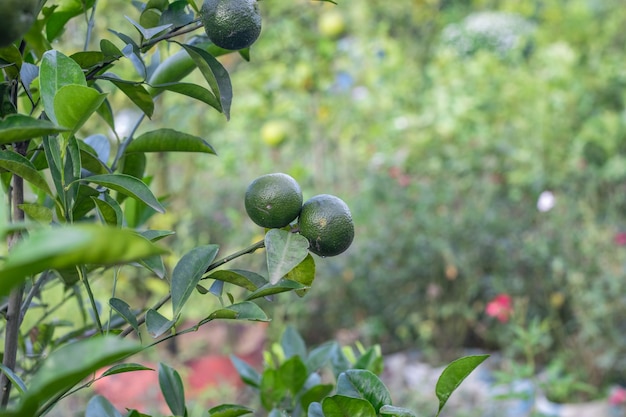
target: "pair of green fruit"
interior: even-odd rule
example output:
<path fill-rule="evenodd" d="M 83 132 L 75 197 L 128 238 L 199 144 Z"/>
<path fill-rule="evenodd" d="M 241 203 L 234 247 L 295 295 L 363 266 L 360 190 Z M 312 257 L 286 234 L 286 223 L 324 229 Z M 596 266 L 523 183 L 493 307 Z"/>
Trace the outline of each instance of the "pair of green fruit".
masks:
<path fill-rule="evenodd" d="M 325 194 L 315 196 L 303 203 L 303 197 L 299 184 L 289 175 L 282 173 L 275 173 L 262 176 L 251 182 L 245 193 L 245 208 L 248 215 L 253 222 L 265 228 L 281 228 L 287 226 L 298 218 L 298 230 L 300 234 L 309 240 L 309 250 L 317 255 L 326 257 L 338 255 L 348 249 L 354 239 L 354 226 L 350 211 L 345 202 L 336 196 Z"/>

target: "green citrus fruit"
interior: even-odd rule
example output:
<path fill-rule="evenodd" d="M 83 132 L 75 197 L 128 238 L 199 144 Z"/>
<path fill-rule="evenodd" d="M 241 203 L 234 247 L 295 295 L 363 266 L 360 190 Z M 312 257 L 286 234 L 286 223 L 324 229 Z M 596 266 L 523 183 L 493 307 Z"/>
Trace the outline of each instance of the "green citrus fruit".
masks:
<path fill-rule="evenodd" d="M 338 197 L 326 194 L 322 194 L 311 198 L 304 203 L 301 210 L 298 222 L 300 234 L 308 239 L 310 244 L 309 250 L 316 254 L 324 257 L 337 255 L 348 249 L 352 242 L 354 237 L 354 225 L 350 211 L 346 203 Z"/>
<path fill-rule="evenodd" d="M 0 3 L 0 47 L 6 47 L 22 37 L 30 28 L 35 21 L 38 10 L 39 0 L 2 0 Z"/>
<path fill-rule="evenodd" d="M 326 37 L 331 39 L 335 39 L 344 33 L 345 29 L 345 20 L 341 12 L 336 10 L 332 10 L 322 14 L 318 23 L 318 29 L 321 34 Z"/>
<path fill-rule="evenodd" d="M 248 187 L 245 194 L 245 208 L 248 215 L 253 222 L 260 226 L 267 228 L 281 228 L 286 226 L 298 217 L 302 206 L 303 199 L 301 190 L 299 184 L 289 175 L 282 173 L 275 173 L 262 176 L 254 180 Z"/>
<path fill-rule="evenodd" d="M 261 138 L 263 142 L 267 145 L 272 147 L 276 147 L 280 145 L 286 138 L 288 134 L 289 127 L 287 123 L 279 120 L 270 120 L 263 125 L 261 129 Z"/>
<path fill-rule="evenodd" d="M 261 17 L 256 0 L 204 0 L 200 13 L 200 19 L 203 24 L 207 35 L 214 44 L 222 48 L 230 50 L 237 50 L 246 48 L 253 44 L 259 36 L 261 31 Z"/>

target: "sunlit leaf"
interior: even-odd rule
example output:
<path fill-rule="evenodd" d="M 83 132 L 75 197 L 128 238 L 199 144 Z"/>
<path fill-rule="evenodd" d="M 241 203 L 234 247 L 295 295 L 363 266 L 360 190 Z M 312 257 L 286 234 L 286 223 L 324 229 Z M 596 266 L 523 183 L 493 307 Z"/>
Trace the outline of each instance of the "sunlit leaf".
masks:
<path fill-rule="evenodd" d="M 106 94 L 99 93 L 96 89 L 80 85 L 71 84 L 62 86 L 57 92 L 53 100 L 53 105 L 57 120 L 60 125 L 71 129 L 70 135 L 76 132 L 102 104 L 106 98 Z M 68 137 L 68 132 L 64 134 Z"/>
<path fill-rule="evenodd" d="M 46 135 L 50 135 L 68 131 L 69 129 L 64 127 L 58 126 L 49 121 L 37 119 L 21 114 L 11 114 L 0 120 L 0 145 L 28 140 Z"/>
<path fill-rule="evenodd" d="M 56 94 L 63 86 L 70 85 L 78 85 L 87 87 L 87 82 L 80 66 L 72 59 L 55 50 L 51 50 L 44 53 L 40 68 L 40 92 L 45 111 L 48 118 L 56 124 L 58 124 L 54 104 Z M 66 126 L 71 128 L 74 126 Z"/>

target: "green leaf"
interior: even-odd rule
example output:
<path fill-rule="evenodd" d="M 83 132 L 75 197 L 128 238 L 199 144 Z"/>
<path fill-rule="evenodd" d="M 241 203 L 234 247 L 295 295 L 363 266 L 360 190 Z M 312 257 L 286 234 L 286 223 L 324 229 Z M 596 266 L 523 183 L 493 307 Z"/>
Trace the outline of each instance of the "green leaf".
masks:
<path fill-rule="evenodd" d="M 168 84 L 162 84 L 154 87 L 153 95 L 155 96 L 166 90 L 174 92 L 200 101 L 212 107 L 221 112 L 222 106 L 220 102 L 212 92 L 203 87 L 196 84 L 180 82 Z"/>
<path fill-rule="evenodd" d="M 90 150 L 86 149 L 87 145 L 82 141 L 79 141 L 81 166 L 88 171 L 93 174 L 110 174 L 111 172 L 107 166 L 101 161 L 97 155 Z"/>
<path fill-rule="evenodd" d="M 28 217 L 33 220 L 47 225 L 51 223 L 53 219 L 53 213 L 52 209 L 39 204 L 31 203 L 27 203 L 23 204 L 20 204 L 19 207 Z"/>
<path fill-rule="evenodd" d="M 40 71 L 40 93 L 46 114 L 51 121 L 58 125 L 57 120 L 54 103 L 56 94 L 63 86 L 70 85 L 78 85 L 87 87 L 87 83 L 81 67 L 72 59 L 55 50 L 51 50 L 44 53 L 41 64 Z M 71 128 L 74 126 L 67 126 Z"/>
<path fill-rule="evenodd" d="M 0 371 L 5 374 L 10 381 L 18 390 L 21 394 L 25 394 L 27 392 L 27 388 L 25 384 L 21 378 L 12 370 L 3 364 L 0 363 Z"/>
<path fill-rule="evenodd" d="M 51 42 L 62 33 L 67 22 L 74 17 L 84 13 L 93 6 L 95 0 L 87 0 L 83 1 L 64 1 L 60 2 L 59 7 L 55 9 L 53 13 L 46 22 L 46 35 L 49 42 Z"/>
<path fill-rule="evenodd" d="M 250 294 L 246 298 L 246 300 L 253 300 L 258 298 L 265 297 L 280 293 L 291 291 L 296 291 L 306 289 L 303 285 L 295 282 L 282 279 L 277 284 L 273 285 L 269 283 L 266 284 Z"/>
<path fill-rule="evenodd" d="M 52 193 L 47 182 L 30 160 L 15 152 L 0 150 L 0 167 L 15 174 L 45 192 L 52 197 Z"/>
<path fill-rule="evenodd" d="M 306 344 L 299 333 L 294 326 L 288 325 L 285 329 L 282 335 L 281 340 L 281 346 L 286 358 L 289 358 L 293 356 L 298 356 L 303 359 L 306 358 L 307 354 Z"/>
<path fill-rule="evenodd" d="M 134 363 L 122 363 L 113 366 L 105 371 L 100 377 L 104 377 L 116 374 L 131 372 L 140 371 L 154 371 L 154 369 L 145 366 L 140 364 Z"/>
<path fill-rule="evenodd" d="M 476 355 L 474 356 L 467 356 L 456 360 L 450 363 L 444 370 L 438 380 L 436 386 L 436 395 L 439 400 L 439 407 L 437 415 L 438 417 L 450 396 L 463 381 L 472 371 L 489 357 L 489 355 Z"/>
<path fill-rule="evenodd" d="M 417 415 L 410 410 L 403 408 L 390 405 L 385 405 L 380 409 L 380 413 L 382 416 L 405 417 L 417 417 Z"/>
<path fill-rule="evenodd" d="M 319 402 L 314 402 L 309 405 L 307 412 L 307 417 L 325 417 L 323 412 L 321 403 Z"/>
<path fill-rule="evenodd" d="M 155 310 L 149 309 L 146 314 L 146 326 L 149 334 L 154 338 L 156 338 L 168 331 L 174 326 L 175 322 L 174 320 L 169 320 L 163 316 Z"/>
<path fill-rule="evenodd" d="M 262 374 L 260 386 L 260 395 L 262 404 L 265 409 L 270 410 L 277 406 L 285 396 L 287 392 L 287 387 L 284 386 L 277 370 L 269 368 L 266 368 Z"/>
<path fill-rule="evenodd" d="M 240 320 L 263 321 L 269 321 L 269 319 L 264 311 L 256 304 L 249 301 L 244 301 L 215 311 L 206 319 L 201 322 L 202 323 L 216 319 L 233 319 Z"/>
<path fill-rule="evenodd" d="M 264 277 L 254 272 L 235 269 L 230 270 L 221 270 L 215 271 L 205 278 L 227 282 L 254 292 L 261 286 L 268 284 Z"/>
<path fill-rule="evenodd" d="M 309 253 L 308 251 L 309 243 L 307 239 L 303 236 L 280 229 L 272 229 L 265 234 L 265 243 L 269 280 L 271 284 L 276 284 L 284 276 L 293 269 L 305 259 Z"/>
<path fill-rule="evenodd" d="M 392 400 L 389 391 L 383 383 L 375 374 L 368 370 L 350 369 L 341 374 L 337 381 L 337 393 L 343 395 L 351 396 L 364 399 L 371 403 L 377 414 L 382 406 L 391 404 Z"/>
<path fill-rule="evenodd" d="M 162 239 L 168 236 L 172 236 L 176 233 L 172 231 L 162 230 L 147 230 L 145 231 L 140 232 L 141 235 L 147 239 L 154 242 Z"/>
<path fill-rule="evenodd" d="M 322 403 L 322 409 L 325 417 L 376 417 L 377 414 L 372 405 L 367 401 L 360 398 L 356 398 L 340 395 L 336 395 L 325 398 Z"/>
<path fill-rule="evenodd" d="M 23 141 L 42 136 L 55 134 L 67 131 L 70 129 L 58 126 L 49 121 L 37 119 L 21 114 L 11 114 L 0 120 L 0 145 Z"/>
<path fill-rule="evenodd" d="M 224 404 L 212 408 L 208 410 L 209 416 L 212 417 L 237 417 L 248 414 L 252 414 L 255 410 L 239 405 Z"/>
<path fill-rule="evenodd" d="M 139 265 L 140 265 L 147 269 L 157 276 L 158 278 L 163 279 L 165 278 L 167 272 L 163 261 L 162 257 L 158 255 L 152 256 L 138 261 Z"/>
<path fill-rule="evenodd" d="M 230 117 L 230 110 L 232 99 L 232 87 L 229 75 L 227 71 L 215 57 L 203 49 L 191 45 L 181 44 L 193 59 L 203 76 L 207 81 L 215 97 L 219 99 L 220 109 L 228 120 Z"/>
<path fill-rule="evenodd" d="M 122 414 L 104 397 L 100 395 L 96 395 L 90 399 L 87 405 L 85 413 L 85 417 L 122 417 Z"/>
<path fill-rule="evenodd" d="M 144 39 L 148 40 L 159 34 L 163 32 L 172 26 L 171 24 L 168 24 L 151 28 L 145 28 L 135 21 L 127 16 L 123 16 L 137 29 Z"/>
<path fill-rule="evenodd" d="M 328 363 L 329 363 L 332 357 L 333 352 L 338 346 L 336 342 L 327 342 L 311 350 L 306 360 L 306 364 L 308 372 L 309 373 L 317 372 Z"/>
<path fill-rule="evenodd" d="M 135 314 L 131 310 L 129 305 L 124 301 L 118 298 L 113 297 L 109 300 L 109 304 L 128 324 L 132 326 L 136 333 L 139 334 L 139 325 Z"/>
<path fill-rule="evenodd" d="M 283 385 L 295 395 L 301 390 L 305 383 L 308 376 L 306 367 L 300 356 L 293 356 L 281 364 L 278 370 L 278 375 L 281 380 Z"/>
<path fill-rule="evenodd" d="M 71 84 L 60 87 L 53 100 L 53 105 L 57 120 L 60 125 L 71 129 L 70 133 L 65 132 L 64 135 L 68 137 L 74 134 L 102 104 L 106 98 L 106 94 L 98 92 L 96 89 L 80 85 Z"/>
<path fill-rule="evenodd" d="M 243 382 L 248 385 L 255 388 L 259 388 L 261 380 L 261 375 L 251 366 L 246 362 L 233 355 L 230 355 L 230 359 L 238 373 Z"/>
<path fill-rule="evenodd" d="M 303 297 L 307 293 L 313 282 L 315 278 L 316 265 L 313 257 L 309 252 L 303 261 L 285 275 L 285 279 L 297 282 L 305 286 L 305 289 L 297 290 L 295 291 L 298 296 Z"/>
<path fill-rule="evenodd" d="M 105 58 L 104 52 L 96 51 L 80 51 L 70 55 L 70 58 L 76 62 L 80 67 L 84 69 L 88 69 L 93 67 L 97 65 L 103 66 Z"/>
<path fill-rule="evenodd" d="M 108 265 L 125 263 L 155 254 L 163 253 L 164 251 L 142 237 L 128 230 L 92 225 L 75 225 L 53 228 L 44 228 L 36 230 L 16 244 L 4 264 L 0 269 L 0 274 L 3 278 L 0 282 L 0 294 L 7 294 L 13 286 L 18 284 L 27 276 L 41 272 L 47 269 L 63 269 L 86 264 Z"/>
<path fill-rule="evenodd" d="M 103 367 L 110 365 L 138 352 L 142 346 L 134 341 L 111 336 L 96 336 L 68 344 L 54 351 L 44 360 L 42 365 L 34 375 L 28 391 L 23 400 L 23 405 L 27 407 L 32 404 L 39 406 L 59 394 L 71 388 L 92 373 Z"/>
<path fill-rule="evenodd" d="M 112 83 L 120 90 L 144 113 L 150 118 L 152 117 L 154 110 L 154 102 L 151 96 L 141 83 L 122 80 L 114 74 L 110 73 L 106 73 L 98 78 L 110 81 Z"/>
<path fill-rule="evenodd" d="M 85 179 L 86 181 L 100 185 L 134 198 L 137 200 L 141 201 L 158 212 L 162 213 L 166 212 L 164 208 L 152 193 L 146 184 L 137 178 L 124 174 L 104 174 L 91 176 Z"/>
<path fill-rule="evenodd" d="M 372 346 L 364 353 L 360 356 L 352 368 L 359 369 L 366 369 L 376 374 L 380 374 L 383 369 L 383 359 L 378 346 Z"/>
<path fill-rule="evenodd" d="M 334 384 L 318 384 L 310 388 L 303 393 L 300 398 L 300 403 L 303 410 L 307 410 L 312 403 L 322 401 L 326 397 L 332 392 L 334 388 Z"/>
<path fill-rule="evenodd" d="M 189 298 L 205 272 L 207 268 L 215 258 L 220 246 L 211 244 L 197 247 L 185 254 L 176 265 L 172 273 L 171 288 L 171 292 L 173 312 L 175 318 L 181 311 L 184 304 Z"/>
<path fill-rule="evenodd" d="M 102 221 L 106 224 L 112 226 L 121 226 L 123 218 L 118 217 L 118 212 L 114 206 L 110 202 L 91 196 L 90 197 L 94 203 Z"/>
<path fill-rule="evenodd" d="M 168 406 L 173 415 L 178 416 L 186 416 L 187 414 L 185 403 L 184 389 L 181 377 L 176 370 L 163 363 L 159 363 L 158 376 L 160 388 Z"/>
<path fill-rule="evenodd" d="M 9 203 L 6 194 L 2 185 L 0 185 L 0 239 L 4 238 L 5 235 L 9 227 Z M 0 249 L 0 257 L 5 257 L 5 248 Z"/>
<path fill-rule="evenodd" d="M 139 152 L 191 152 L 215 154 L 214 149 L 202 138 L 167 128 L 163 128 L 148 132 L 143 134 L 133 140 L 126 149 L 126 153 Z"/>

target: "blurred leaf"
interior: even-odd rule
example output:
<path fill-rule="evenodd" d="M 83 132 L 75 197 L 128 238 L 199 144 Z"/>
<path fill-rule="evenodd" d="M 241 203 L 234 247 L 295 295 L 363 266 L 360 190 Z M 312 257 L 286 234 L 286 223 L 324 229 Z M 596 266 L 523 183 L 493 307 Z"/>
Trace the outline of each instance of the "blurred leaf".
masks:
<path fill-rule="evenodd" d="M 230 355 L 230 359 L 238 373 L 243 382 L 248 385 L 255 388 L 259 388 L 261 380 L 261 375 L 251 366 L 246 362 L 233 355 Z"/>
<path fill-rule="evenodd" d="M 85 413 L 85 417 L 122 417 L 122 414 L 104 397 L 100 395 L 96 395 L 90 399 L 87 405 Z"/>
<path fill-rule="evenodd" d="M 50 135 L 68 131 L 68 128 L 58 126 L 49 121 L 37 119 L 21 114 L 11 114 L 0 120 L 0 145 L 23 141 L 34 138 L 46 135 Z"/>
<path fill-rule="evenodd" d="M 271 410 L 277 406 L 286 395 L 287 389 L 282 383 L 282 379 L 278 376 L 278 370 L 267 368 L 262 373 L 260 385 L 260 397 L 263 407 L 268 410 Z"/>
<path fill-rule="evenodd" d="M 307 410 L 312 403 L 322 401 L 326 397 L 331 394 L 335 386 L 332 384 L 318 384 L 310 388 L 303 393 L 300 398 L 300 403 L 303 410 Z"/>
<path fill-rule="evenodd" d="M 383 371 L 383 359 L 378 348 L 376 346 L 372 346 L 364 353 L 360 356 L 352 368 L 359 369 L 365 369 L 370 371 L 378 375 Z"/>
<path fill-rule="evenodd" d="M 307 417 L 325 417 L 325 416 L 323 412 L 322 406 L 320 402 L 314 402 L 309 405 L 307 412 Z"/>
<path fill-rule="evenodd" d="M 309 289 L 312 285 L 315 278 L 316 265 L 313 256 L 309 253 L 303 261 L 285 275 L 285 279 L 297 282 L 305 286 L 305 289 L 297 290 L 295 291 L 298 296 L 303 297 L 307 293 Z"/>
<path fill-rule="evenodd" d="M 176 370 L 163 363 L 159 363 L 158 376 L 160 389 L 171 412 L 176 416 L 186 416 L 187 412 L 185 404 L 185 400 L 184 389 L 181 377 Z"/>
<path fill-rule="evenodd" d="M 118 298 L 113 298 L 109 299 L 109 304 L 128 324 L 132 326 L 136 333 L 139 334 L 139 325 L 135 313 L 133 313 L 128 304 L 124 301 Z"/>
<path fill-rule="evenodd" d="M 206 277 L 208 279 L 213 279 L 233 284 L 251 291 L 255 291 L 261 286 L 267 284 L 265 278 L 255 272 L 235 269 L 230 270 L 221 270 L 215 271 Z"/>
<path fill-rule="evenodd" d="M 0 168 L 7 170 L 21 177 L 25 180 L 43 191 L 47 194 L 53 196 L 47 182 L 30 160 L 19 154 L 17 152 L 0 150 Z"/>
<path fill-rule="evenodd" d="M 70 85 L 79 85 L 87 88 L 87 83 L 81 68 L 75 61 L 55 50 L 51 50 L 44 53 L 40 68 L 40 93 L 46 114 L 51 121 L 58 125 L 54 104 L 56 94 L 63 86 Z M 72 128 L 75 126 L 66 126 Z"/>
<path fill-rule="evenodd" d="M 68 268 L 78 265 L 90 264 L 107 265 L 125 263 L 154 254 L 165 252 L 142 237 L 130 231 L 107 227 L 91 225 L 75 225 L 62 227 L 39 229 L 35 230 L 15 245 L 7 259 L 0 269 L 0 274 L 4 277 L 0 282 L 0 294 L 7 294 L 13 285 L 18 284 L 27 276 L 41 272 L 47 269 L 61 269 Z"/>
<path fill-rule="evenodd" d="M 373 405 L 377 414 L 382 406 L 391 404 L 392 400 L 389 391 L 380 379 L 375 374 L 368 370 L 350 369 L 340 375 L 337 381 L 337 393 L 342 395 L 353 396 L 359 398 L 363 398 Z"/>
<path fill-rule="evenodd" d="M 140 364 L 134 363 L 122 363 L 113 366 L 105 371 L 100 377 L 104 377 L 116 374 L 131 372 L 140 371 L 154 371 L 154 369 L 145 366 Z"/>
<path fill-rule="evenodd" d="M 63 133 L 67 137 L 74 134 L 102 104 L 107 95 L 100 93 L 93 88 L 77 85 L 69 84 L 59 88 L 53 100 L 54 111 L 59 124 L 71 129 L 70 133 Z"/>
<path fill-rule="evenodd" d="M 309 244 L 308 240 L 304 236 L 279 229 L 270 229 L 265 236 L 265 243 L 269 280 L 271 284 L 276 284 L 284 276 L 299 264 L 307 257 Z"/>
<path fill-rule="evenodd" d="M 96 175 L 86 178 L 85 180 L 108 188 L 129 196 L 143 202 L 158 212 L 162 213 L 166 212 L 164 208 L 152 193 L 146 184 L 140 180 L 129 175 L 121 174 L 105 174 L 101 175 Z"/>
<path fill-rule="evenodd" d="M 278 371 L 278 375 L 282 382 L 282 385 L 286 387 L 295 396 L 302 388 L 308 377 L 307 370 L 300 356 L 292 356 L 280 365 Z"/>
<path fill-rule="evenodd" d="M 53 219 L 53 212 L 51 208 L 44 206 L 40 204 L 28 203 L 20 204 L 19 207 L 29 218 L 36 221 L 47 225 L 51 223 Z"/>
<path fill-rule="evenodd" d="M 322 403 L 322 409 L 325 417 L 376 417 L 377 414 L 372 405 L 367 401 L 360 398 L 356 398 L 340 395 L 336 395 L 325 398 Z"/>
<path fill-rule="evenodd" d="M 67 1 L 61 1 L 58 8 L 54 9 L 53 13 L 48 19 L 46 23 L 46 35 L 49 42 L 51 42 L 59 36 L 63 31 L 67 22 L 74 17 L 82 14 L 92 7 L 95 0 L 73 1 L 65 0 Z"/>
<path fill-rule="evenodd" d="M 27 387 L 23 381 L 13 370 L 9 368 L 5 365 L 0 363 L 0 371 L 6 375 L 11 382 L 18 390 L 21 394 L 25 394 L 27 391 Z"/>
<path fill-rule="evenodd" d="M 334 350 L 337 346 L 337 342 L 328 342 L 314 348 L 310 351 L 308 356 L 306 360 L 306 364 L 307 368 L 309 374 L 318 371 L 328 363 L 330 362 Z"/>
<path fill-rule="evenodd" d="M 160 255 L 155 255 L 150 257 L 142 259 L 138 261 L 139 265 L 140 265 L 147 269 L 161 279 L 165 278 L 167 272 L 162 258 Z"/>
<path fill-rule="evenodd" d="M 212 408 L 208 410 L 209 416 L 212 417 L 238 417 L 243 415 L 250 414 L 254 412 L 254 410 L 240 405 L 223 404 Z"/>
<path fill-rule="evenodd" d="M 208 267 L 215 258 L 220 246 L 211 244 L 196 247 L 184 255 L 176 265 L 172 273 L 171 288 L 172 305 L 174 318 L 179 315 L 185 303 L 191 295 Z"/>
<path fill-rule="evenodd" d="M 202 74 L 207 81 L 215 97 L 219 99 L 221 110 L 228 120 L 230 117 L 230 110 L 232 98 L 232 87 L 229 74 L 219 61 L 212 55 L 206 51 L 197 47 L 191 45 L 181 44 L 196 63 Z"/>
<path fill-rule="evenodd" d="M 97 78 L 109 81 L 117 87 L 121 91 L 145 114 L 150 118 L 152 117 L 154 110 L 154 103 L 151 96 L 141 83 L 133 82 L 120 79 L 118 76 L 112 73 L 106 73 Z"/>
<path fill-rule="evenodd" d="M 194 152 L 215 154 L 214 149 L 205 141 L 202 138 L 167 128 L 163 128 L 148 132 L 143 134 L 133 140 L 126 149 L 126 153 L 139 152 Z"/>
<path fill-rule="evenodd" d="M 168 236 L 174 235 L 176 233 L 172 231 L 160 230 L 146 230 L 139 233 L 147 239 L 151 241 L 157 241 L 162 239 Z"/>
<path fill-rule="evenodd" d="M 155 310 L 149 309 L 146 314 L 146 326 L 149 333 L 154 339 L 160 336 L 171 329 L 176 322 L 172 320 L 169 320 L 163 316 Z"/>
<path fill-rule="evenodd" d="M 39 67 L 33 64 L 24 61 L 20 70 L 20 79 L 25 91 L 28 96 L 30 100 L 35 101 L 32 96 L 31 86 L 34 80 L 39 77 Z"/>
<path fill-rule="evenodd" d="M 247 300 L 251 300 L 276 294 L 291 291 L 302 290 L 306 288 L 301 284 L 283 279 L 278 282 L 277 284 L 273 285 L 269 283 L 259 288 L 255 291 L 250 294 L 246 297 Z"/>
<path fill-rule="evenodd" d="M 351 365 L 342 350 L 341 346 L 335 342 L 331 348 L 330 360 L 334 375 L 338 378 L 342 373 L 350 369 Z"/>
<path fill-rule="evenodd" d="M 450 363 L 444 370 L 438 380 L 436 386 L 436 394 L 439 401 L 439 407 L 437 415 L 438 417 L 450 396 L 469 374 L 477 367 L 489 357 L 489 355 L 477 355 L 475 356 L 467 356 L 456 360 Z"/>
<path fill-rule="evenodd" d="M 98 212 L 100 217 L 105 224 L 112 226 L 121 226 L 122 220 L 121 218 L 118 218 L 117 212 L 113 206 L 108 202 L 96 197 L 90 196 L 91 200 L 93 201 Z"/>
<path fill-rule="evenodd" d="M 385 405 L 380 409 L 380 413 L 382 416 L 405 417 L 417 417 L 417 415 L 410 410 L 403 408 L 390 405 Z"/>
<path fill-rule="evenodd" d="M 281 340 L 281 346 L 286 358 L 289 358 L 293 356 L 298 356 L 303 359 L 306 358 L 307 354 L 306 344 L 299 333 L 294 326 L 288 325 L 285 329 L 282 335 Z"/>

